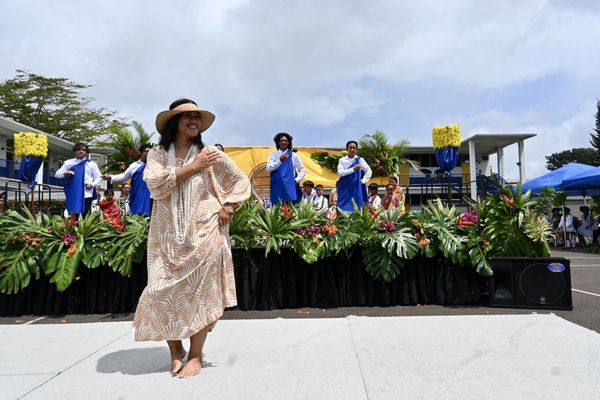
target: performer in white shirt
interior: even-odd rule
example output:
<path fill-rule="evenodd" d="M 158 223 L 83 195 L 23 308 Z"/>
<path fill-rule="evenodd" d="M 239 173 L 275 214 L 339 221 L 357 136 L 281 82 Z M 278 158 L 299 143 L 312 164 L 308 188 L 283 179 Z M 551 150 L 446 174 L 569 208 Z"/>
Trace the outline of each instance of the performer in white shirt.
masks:
<path fill-rule="evenodd" d="M 270 185 L 270 196 L 271 204 L 275 205 L 284 202 L 298 203 L 301 199 L 301 192 L 298 184 L 303 179 L 306 174 L 305 169 L 292 144 L 293 137 L 287 133 L 282 132 L 277 134 L 274 138 L 275 145 L 277 150 L 271 153 L 267 161 L 266 170 L 271 174 Z"/>
<path fill-rule="evenodd" d="M 67 179 L 64 188 L 66 199 L 66 206 L 68 213 L 72 216 L 81 215 L 86 216 L 90 211 L 92 201 L 95 196 L 95 188 L 101 183 L 102 177 L 101 173 L 96 163 L 88 158 L 89 152 L 89 147 L 83 143 L 77 143 L 73 146 L 74 158 L 65 161 L 61 167 L 55 172 L 55 177 L 59 179 Z"/>
<path fill-rule="evenodd" d="M 106 175 L 102 178 L 115 183 L 123 182 L 131 178 L 131 187 L 129 193 L 129 209 L 132 215 L 142 215 L 149 217 L 151 213 L 151 197 L 150 192 L 143 178 L 148 153 L 153 146 L 149 144 L 142 144 L 139 149 L 140 155 L 140 159 L 130 165 L 124 173 L 116 175 Z"/>
<path fill-rule="evenodd" d="M 357 155 L 358 145 L 356 141 L 352 140 L 347 142 L 346 147 L 348 154 L 339 159 L 337 170 L 340 177 L 338 187 L 338 194 L 337 207 L 349 212 L 353 211 L 352 199 L 360 209 L 369 202 L 366 188 L 366 184 L 370 179 L 372 174 L 372 170 L 364 160 Z"/>

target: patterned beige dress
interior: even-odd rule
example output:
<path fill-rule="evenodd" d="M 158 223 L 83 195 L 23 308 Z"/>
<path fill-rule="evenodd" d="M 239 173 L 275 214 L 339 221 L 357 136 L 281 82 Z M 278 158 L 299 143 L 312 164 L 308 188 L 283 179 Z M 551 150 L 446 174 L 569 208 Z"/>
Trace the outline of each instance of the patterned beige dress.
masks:
<path fill-rule="evenodd" d="M 208 326 L 212 327 L 222 315 L 225 308 L 237 305 L 232 259 L 227 225 L 220 227 L 218 223 L 218 212 L 225 203 L 240 204 L 250 197 L 251 189 L 249 179 L 225 153 L 210 167 L 191 176 L 191 198 L 181 200 L 191 202 L 191 219 L 183 244 L 177 244 L 175 238 L 174 218 L 171 203 L 171 195 L 178 190 L 180 197 L 185 192 L 175 185 L 175 167 L 169 164 L 168 152 L 163 147 L 155 147 L 149 152 L 144 178 L 154 199 L 147 248 L 148 283 L 139 300 L 133 323 L 133 336 L 136 341 L 180 340 L 188 338 Z"/>

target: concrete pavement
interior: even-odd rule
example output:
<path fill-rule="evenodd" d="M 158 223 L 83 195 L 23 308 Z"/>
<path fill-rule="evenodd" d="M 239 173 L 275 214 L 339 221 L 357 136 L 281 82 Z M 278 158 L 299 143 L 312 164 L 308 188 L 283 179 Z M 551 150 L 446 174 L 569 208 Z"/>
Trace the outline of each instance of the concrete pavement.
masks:
<path fill-rule="evenodd" d="M 564 311 L 489 308 L 484 305 L 465 307 L 421 306 L 407 307 L 277 310 L 265 312 L 228 311 L 210 335 L 205 348 L 205 367 L 199 376 L 184 380 L 170 377 L 168 351 L 165 344 L 156 342 L 136 343 L 129 337 L 131 315 L 106 315 L 2 318 L 0 329 L 0 399 L 170 399 L 174 398 L 251 399 L 506 399 L 600 399 L 600 256 L 582 251 L 553 250 L 553 255 L 571 259 L 574 311 Z"/>

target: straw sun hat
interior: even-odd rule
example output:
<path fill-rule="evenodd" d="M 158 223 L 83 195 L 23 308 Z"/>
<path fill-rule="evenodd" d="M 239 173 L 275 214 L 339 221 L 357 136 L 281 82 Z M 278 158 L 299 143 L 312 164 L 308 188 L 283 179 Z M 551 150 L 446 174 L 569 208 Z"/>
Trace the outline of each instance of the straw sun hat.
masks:
<path fill-rule="evenodd" d="M 185 103 L 180 105 L 170 110 L 166 110 L 161 112 L 157 115 L 155 124 L 157 131 L 161 134 L 163 134 L 167 124 L 170 119 L 176 115 L 186 112 L 199 112 L 201 115 L 200 133 L 206 130 L 211 126 L 215 119 L 215 115 L 208 111 L 200 109 L 198 106 L 192 103 Z"/>

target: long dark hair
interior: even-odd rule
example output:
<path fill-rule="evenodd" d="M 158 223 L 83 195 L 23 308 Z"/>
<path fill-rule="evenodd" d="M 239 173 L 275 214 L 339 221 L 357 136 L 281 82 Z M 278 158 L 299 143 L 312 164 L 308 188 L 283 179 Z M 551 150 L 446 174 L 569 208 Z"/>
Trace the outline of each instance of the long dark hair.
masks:
<path fill-rule="evenodd" d="M 178 124 L 180 120 L 181 114 L 177 114 L 168 120 L 164 132 L 161 136 L 159 143 L 166 150 L 168 150 L 170 146 L 175 140 L 176 137 Z M 169 111 L 180 105 L 190 103 L 198 106 L 193 100 L 183 98 L 175 101 L 169 105 Z M 204 147 L 200 133 L 193 139 L 192 143 L 197 145 L 200 150 Z"/>

